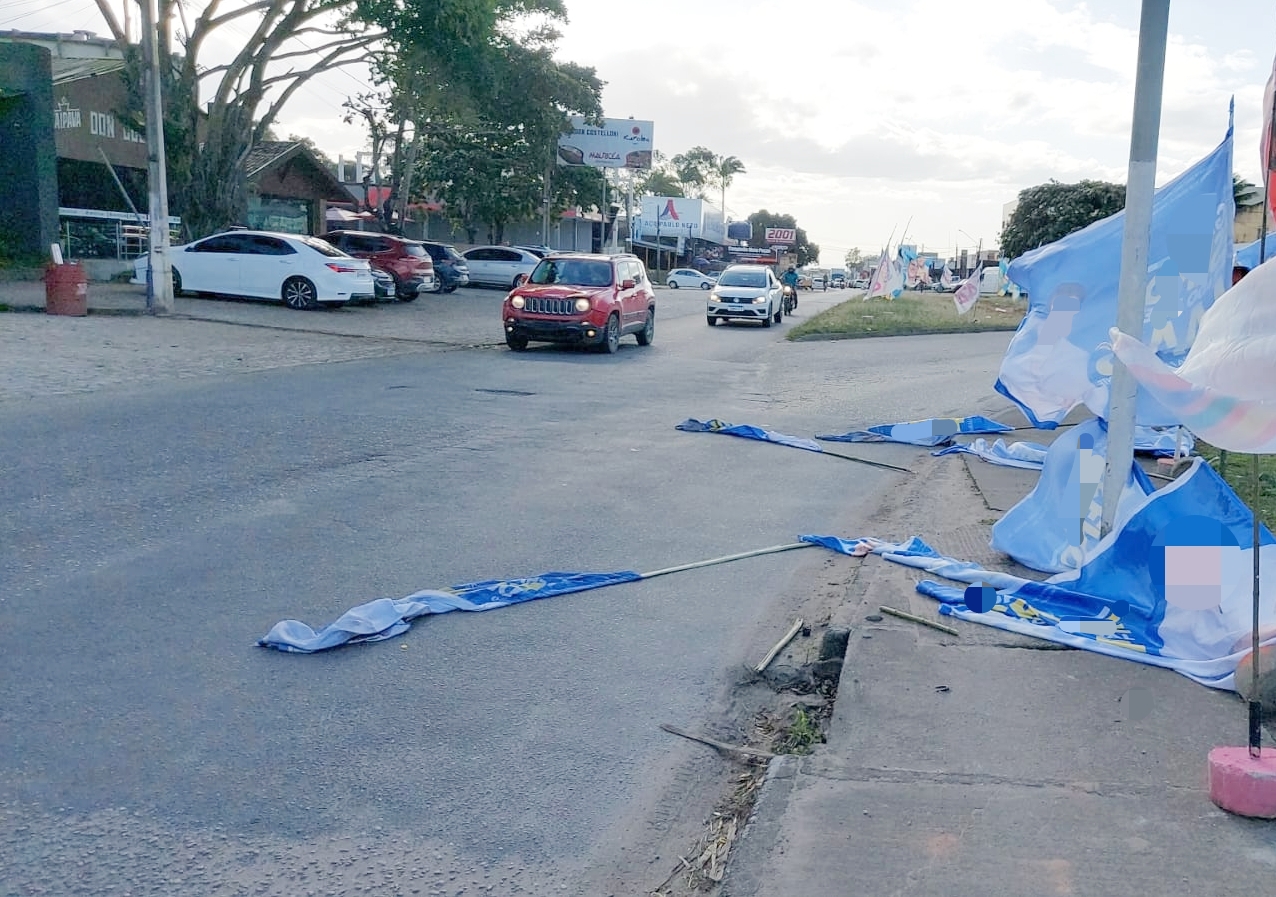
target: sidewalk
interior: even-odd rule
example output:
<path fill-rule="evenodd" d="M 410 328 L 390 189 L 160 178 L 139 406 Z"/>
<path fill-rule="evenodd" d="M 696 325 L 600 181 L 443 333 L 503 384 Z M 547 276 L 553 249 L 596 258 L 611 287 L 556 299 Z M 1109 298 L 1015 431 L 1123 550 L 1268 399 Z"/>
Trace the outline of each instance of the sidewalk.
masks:
<path fill-rule="evenodd" d="M 1244 744 L 1245 708 L 1237 696 L 1208 689 L 1172 672 L 1080 651 L 945 617 L 956 637 L 887 616 L 877 623 L 863 619 L 884 604 L 937 620 L 936 603 L 914 591 L 920 572 L 870 556 L 863 560 L 854 597 L 842 613 L 852 632 L 826 743 L 812 755 L 774 760 L 749 825 L 735 850 L 721 894 L 726 897 L 874 897 L 878 895 L 1096 895 L 1271 894 L 1276 880 L 1276 825 L 1231 817 L 1210 803 L 1205 783 L 1207 753 L 1218 744 Z M 894 496 L 878 537 L 894 540 L 920 535 L 942 552 L 1006 570 L 1012 562 L 987 548 L 993 518 L 1034 486 L 1037 472 L 995 467 L 970 455 L 931 458 L 919 450 L 913 475 Z M 1125 698 L 1137 686 L 1152 696 L 1151 714 L 1144 716 Z M 1046 442 L 1049 434 L 1023 430 L 1013 438 Z"/>

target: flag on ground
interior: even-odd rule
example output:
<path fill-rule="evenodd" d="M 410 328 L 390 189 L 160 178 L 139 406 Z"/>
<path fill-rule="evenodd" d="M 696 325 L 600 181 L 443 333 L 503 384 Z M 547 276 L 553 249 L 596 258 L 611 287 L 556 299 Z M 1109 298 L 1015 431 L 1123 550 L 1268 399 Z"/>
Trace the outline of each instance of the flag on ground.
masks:
<path fill-rule="evenodd" d="M 931 447 L 950 443 L 954 435 L 1011 432 L 1012 427 L 982 416 L 971 416 L 964 418 L 939 418 L 901 423 L 872 426 L 864 430 L 851 431 L 840 435 L 816 435 L 819 440 L 841 442 L 896 442 Z"/>

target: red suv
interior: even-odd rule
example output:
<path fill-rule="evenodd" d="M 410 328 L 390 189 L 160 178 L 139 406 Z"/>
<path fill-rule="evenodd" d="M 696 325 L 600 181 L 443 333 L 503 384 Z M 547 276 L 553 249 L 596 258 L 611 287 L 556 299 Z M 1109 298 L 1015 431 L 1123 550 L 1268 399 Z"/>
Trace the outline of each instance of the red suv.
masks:
<path fill-rule="evenodd" d="M 654 337 L 655 297 L 643 264 L 636 256 L 627 254 L 613 256 L 577 253 L 549 255 L 540 261 L 524 283 L 508 294 L 502 308 L 507 345 L 516 352 L 526 349 L 529 341 L 588 344 L 608 353 L 616 353 L 621 336 L 634 333 L 639 345 L 648 346 Z"/>
<path fill-rule="evenodd" d="M 420 242 L 382 233 L 354 231 L 333 231 L 322 236 L 325 241 L 352 256 L 369 260 L 373 266 L 391 275 L 395 283 L 395 295 L 400 301 L 411 302 L 419 293 L 430 292 L 436 289 L 435 274 L 433 261 Z"/>

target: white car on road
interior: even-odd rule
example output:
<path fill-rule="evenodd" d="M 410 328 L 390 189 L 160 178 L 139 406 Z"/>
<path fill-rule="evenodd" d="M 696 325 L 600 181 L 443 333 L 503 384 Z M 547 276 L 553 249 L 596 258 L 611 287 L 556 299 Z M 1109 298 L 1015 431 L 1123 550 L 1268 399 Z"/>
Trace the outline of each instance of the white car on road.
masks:
<path fill-rule="evenodd" d="M 719 320 L 740 320 L 759 321 L 764 328 L 781 322 L 783 315 L 782 285 L 769 267 L 761 265 L 732 265 L 722 272 L 708 297 L 706 310 L 708 326 L 715 326 Z"/>
<path fill-rule="evenodd" d="M 679 268 L 669 272 L 666 281 L 666 285 L 672 288 L 697 288 L 706 290 L 711 289 L 717 279 L 717 275 L 704 273 L 688 268 Z"/>
<path fill-rule="evenodd" d="M 468 267 L 470 284 L 494 286 L 508 290 L 517 287 L 526 279 L 542 258 L 529 250 L 518 247 L 502 246 L 484 246 L 471 249 L 462 254 Z"/>
<path fill-rule="evenodd" d="M 189 292 L 279 300 L 295 309 L 313 309 L 322 306 L 340 306 L 351 300 L 373 298 L 376 290 L 368 260 L 354 258 L 323 240 L 308 236 L 264 231 L 235 230 L 170 248 L 174 295 Z M 149 255 L 135 260 L 132 284 L 146 284 L 148 279 Z"/>

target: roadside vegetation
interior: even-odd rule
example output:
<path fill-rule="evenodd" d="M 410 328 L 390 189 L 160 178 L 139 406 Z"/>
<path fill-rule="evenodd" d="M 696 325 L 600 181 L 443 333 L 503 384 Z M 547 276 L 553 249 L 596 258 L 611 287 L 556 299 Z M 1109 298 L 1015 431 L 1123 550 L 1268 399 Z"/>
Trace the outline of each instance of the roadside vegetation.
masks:
<path fill-rule="evenodd" d="M 958 316 L 951 294 L 928 292 L 905 292 L 897 299 L 876 298 L 866 301 L 857 296 L 822 312 L 792 328 L 787 335 L 789 340 L 845 339 L 883 336 L 1015 330 L 1027 310 L 1027 301 L 998 296 L 982 296 L 972 311 Z"/>
<path fill-rule="evenodd" d="M 1254 508 L 1253 456 L 1224 451 L 1198 439 L 1194 450 L 1212 466 L 1233 489 L 1246 505 Z M 1260 493 L 1257 511 L 1261 520 L 1269 529 L 1276 525 L 1276 455 L 1260 455 L 1258 464 Z"/>

